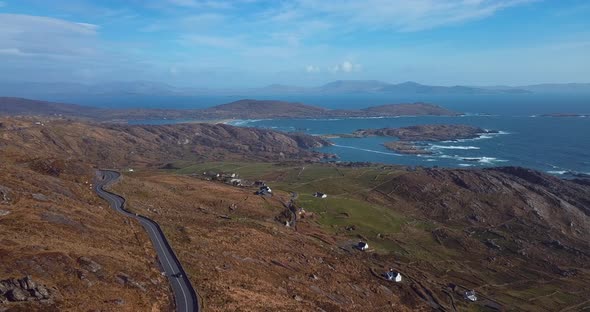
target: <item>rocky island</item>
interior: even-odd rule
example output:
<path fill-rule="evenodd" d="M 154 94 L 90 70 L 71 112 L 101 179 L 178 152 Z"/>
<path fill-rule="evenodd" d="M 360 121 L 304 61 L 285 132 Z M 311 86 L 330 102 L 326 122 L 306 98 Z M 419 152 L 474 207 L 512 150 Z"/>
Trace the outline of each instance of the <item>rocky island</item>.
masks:
<path fill-rule="evenodd" d="M 483 134 L 493 133 L 497 133 L 497 131 L 492 131 L 468 125 L 415 125 L 417 126 L 412 126 L 397 128 L 365 129 L 359 129 L 352 134 L 353 137 L 382 136 L 389 137 L 396 137 L 401 140 L 406 141 L 445 141 L 476 138 Z"/>
<path fill-rule="evenodd" d="M 468 125 L 451 125 L 438 124 L 434 125 L 420 125 L 396 128 L 364 129 L 355 130 L 352 134 L 342 134 L 326 135 L 322 137 L 326 139 L 335 138 L 362 138 L 371 136 L 394 137 L 399 139 L 399 141 L 388 142 L 383 144 L 386 148 L 401 154 L 424 155 L 432 154 L 433 153 L 412 143 L 413 142 L 435 142 L 477 138 L 484 134 L 498 133 L 498 131 L 484 129 Z"/>
<path fill-rule="evenodd" d="M 386 148 L 393 151 L 401 154 L 416 155 L 430 155 L 433 153 L 427 150 L 412 143 L 403 141 L 395 141 L 391 142 L 387 142 L 383 144 Z"/>

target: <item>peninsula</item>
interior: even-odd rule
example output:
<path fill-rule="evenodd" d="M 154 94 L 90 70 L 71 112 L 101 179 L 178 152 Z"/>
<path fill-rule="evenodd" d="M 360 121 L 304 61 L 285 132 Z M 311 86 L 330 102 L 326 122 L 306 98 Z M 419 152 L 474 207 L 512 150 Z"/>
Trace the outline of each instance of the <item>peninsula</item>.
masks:
<path fill-rule="evenodd" d="M 260 100 L 246 99 L 202 109 L 109 109 L 70 104 L 57 103 L 10 97 L 0 97 L 0 114 L 16 116 L 20 115 L 51 116 L 61 116 L 82 118 L 100 122 L 111 121 L 125 122 L 135 120 L 145 121 L 166 119 L 172 122 L 177 121 L 197 120 L 201 121 L 212 120 L 253 119 L 299 118 L 384 117 L 409 116 L 457 116 L 462 114 L 436 105 L 424 103 L 391 104 L 352 110 L 330 109 L 300 103 L 270 100 Z"/>

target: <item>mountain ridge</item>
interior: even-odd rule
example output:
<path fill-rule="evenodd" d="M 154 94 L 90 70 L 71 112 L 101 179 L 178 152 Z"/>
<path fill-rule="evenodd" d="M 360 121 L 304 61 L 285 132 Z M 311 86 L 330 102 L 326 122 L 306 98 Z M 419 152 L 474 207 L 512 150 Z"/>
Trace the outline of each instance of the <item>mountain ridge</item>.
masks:
<path fill-rule="evenodd" d="M 0 95 L 18 97 L 36 97 L 78 95 L 155 95 L 166 96 L 224 95 L 295 94 L 352 93 L 397 93 L 420 94 L 484 94 L 545 93 L 590 92 L 590 83 L 548 83 L 512 86 L 506 85 L 477 86 L 473 85 L 453 85 L 447 86 L 423 84 L 411 81 L 393 83 L 377 80 L 334 80 L 318 86 L 301 86 L 276 83 L 261 87 L 243 88 L 238 87 L 230 88 L 211 88 L 195 86 L 180 87 L 165 83 L 150 81 L 117 81 L 89 84 L 70 82 L 0 82 Z"/>

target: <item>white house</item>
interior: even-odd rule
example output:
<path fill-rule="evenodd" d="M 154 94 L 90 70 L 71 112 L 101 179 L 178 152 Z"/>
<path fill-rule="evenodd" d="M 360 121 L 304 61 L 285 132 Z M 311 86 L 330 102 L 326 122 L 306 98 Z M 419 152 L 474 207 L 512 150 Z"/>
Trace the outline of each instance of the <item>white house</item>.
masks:
<path fill-rule="evenodd" d="M 361 241 L 357 244 L 357 248 L 362 251 L 364 251 L 368 249 L 369 247 L 368 243 Z"/>
<path fill-rule="evenodd" d="M 391 270 L 387 272 L 385 276 L 389 281 L 393 281 L 398 282 L 398 283 L 402 281 L 402 277 L 400 273 L 398 272 L 393 271 L 393 269 L 389 269 Z"/>
<path fill-rule="evenodd" d="M 464 293 L 464 297 L 465 299 L 470 301 L 473 302 L 477 301 L 477 299 L 478 299 L 474 290 L 470 290 L 472 291 L 467 291 Z"/>
<path fill-rule="evenodd" d="M 327 198 L 327 194 L 319 192 L 317 192 L 313 194 L 314 197 L 321 198 Z"/>

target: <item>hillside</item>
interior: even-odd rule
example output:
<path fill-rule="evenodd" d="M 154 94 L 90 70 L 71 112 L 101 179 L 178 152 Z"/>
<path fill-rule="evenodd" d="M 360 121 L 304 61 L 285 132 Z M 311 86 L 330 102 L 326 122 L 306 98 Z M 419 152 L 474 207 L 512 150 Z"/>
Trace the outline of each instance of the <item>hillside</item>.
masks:
<path fill-rule="evenodd" d="M 446 109 L 440 106 L 424 103 L 414 103 L 412 104 L 395 104 L 375 106 L 367 108 L 360 110 L 368 115 L 375 116 L 421 116 L 425 115 L 436 116 L 457 116 L 462 114 Z"/>
<path fill-rule="evenodd" d="M 513 309 L 529 311 L 550 311 L 583 306 L 589 289 L 590 187 L 585 181 L 566 181 L 531 170 L 514 167 L 470 170 L 408 168 L 355 163 L 314 163 L 324 156 L 307 149 L 327 143 L 315 137 L 224 125 L 188 124 L 161 126 L 138 126 L 95 124 L 55 118 L 0 118 L 0 152 L 2 156 L 0 188 L 0 252 L 10 265 L 0 266 L 0 281 L 28 275 L 51 290 L 51 300 L 10 304 L 28 310 L 73 310 L 80 305 L 99 310 L 167 310 L 170 300 L 166 281 L 160 276 L 149 242 L 141 228 L 111 211 L 90 190 L 94 166 L 124 169 L 124 179 L 113 189 L 128 198 L 128 208 L 159 221 L 209 311 L 273 309 L 279 311 L 385 311 L 421 311 L 442 310 Z M 264 180 L 273 188 L 273 197 L 254 196 L 255 187 L 236 187 L 207 179 L 202 172 L 234 172 L 246 181 Z M 405 280 L 400 284 L 385 281 L 379 276 L 391 267 L 401 272 Z M 292 199 L 299 212 L 295 226 L 284 226 L 293 215 L 285 208 Z M 474 288 L 481 300 L 472 304 L 463 299 L 463 291 Z M 371 244 L 365 253 L 352 248 L 360 239 Z M 317 191 L 329 194 L 324 200 L 311 195 Z"/>
<path fill-rule="evenodd" d="M 245 119 L 268 118 L 301 117 L 319 116 L 328 114 L 328 110 L 318 107 L 297 103 L 278 101 L 246 99 L 216 106 L 203 110 L 202 114 L 211 118 L 228 118 Z"/>
<path fill-rule="evenodd" d="M 282 160 L 286 159 L 317 160 L 327 156 L 308 149 L 330 144 L 321 138 L 300 134 L 288 134 L 262 129 L 237 127 L 221 124 L 185 124 L 158 126 L 135 126 L 104 124 L 91 124 L 61 119 L 39 119 L 31 117 L 13 119 L 0 117 L 0 144 L 3 148 L 3 155 L 25 155 L 29 157 L 53 157 L 58 158 L 66 156 L 70 158 L 101 166 L 141 165 L 146 164 L 156 165 L 162 162 L 177 159 L 208 160 L 246 159 L 257 160 Z"/>
<path fill-rule="evenodd" d="M 588 185 L 559 179 L 536 171 L 513 167 L 475 170 L 441 169 L 416 169 L 368 164 L 327 164 L 215 162 L 190 165 L 167 175 L 151 172 L 136 174 L 115 189 L 130 198 L 130 207 L 163 222 L 182 252 L 182 258 L 192 270 L 195 283 L 205 286 L 204 296 L 213 310 L 230 310 L 239 305 L 244 309 L 253 311 L 268 307 L 283 311 L 314 311 L 318 309 L 344 311 L 420 310 L 451 311 L 495 311 L 499 310 L 550 311 L 587 306 L 585 294 L 590 290 L 589 277 L 590 189 Z M 197 179 L 205 171 L 229 171 L 239 173 L 241 178 L 267 181 L 276 195 L 265 200 L 251 195 L 253 188 L 234 188 Z M 286 219 L 279 204 L 288 200 L 292 191 L 297 193 L 296 206 L 304 208 L 295 229 L 277 225 Z M 400 270 L 404 279 L 401 284 L 387 282 L 378 276 L 390 268 Z M 480 300 L 472 304 L 463 298 L 463 291 L 475 288 Z M 371 251 L 361 252 L 352 248 L 360 240 L 368 242 Z M 328 197 L 322 200 L 312 196 L 315 191 L 327 192 Z M 158 208 L 158 214 L 146 208 L 149 202 Z M 199 245 L 202 253 L 191 252 L 192 245 Z M 218 264 L 206 260 L 210 257 L 218 259 Z M 227 288 L 226 284 L 241 285 Z"/>
<path fill-rule="evenodd" d="M 0 97 L 0 114 L 7 115 L 30 115 L 47 116 L 62 115 L 72 117 L 81 117 L 98 121 L 114 121 L 125 122 L 131 120 L 162 119 L 179 120 L 213 120 L 279 118 L 356 117 L 372 117 L 418 115 L 455 116 L 460 114 L 435 105 L 423 103 L 405 104 L 393 104 L 367 108 L 360 110 L 332 110 L 300 103 L 266 100 L 253 100 L 247 99 L 202 109 L 179 110 L 173 109 L 101 109 L 83 106 L 48 102 L 17 98 Z"/>
<path fill-rule="evenodd" d="M 101 112 L 101 110 L 96 108 L 72 104 L 66 104 L 20 98 L 10 97 L 0 97 L 0 114 L 5 115 L 63 115 L 68 116 L 91 117 L 98 116 Z"/>

